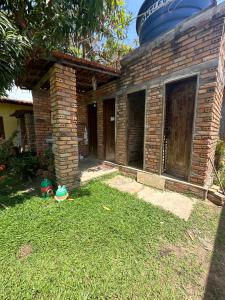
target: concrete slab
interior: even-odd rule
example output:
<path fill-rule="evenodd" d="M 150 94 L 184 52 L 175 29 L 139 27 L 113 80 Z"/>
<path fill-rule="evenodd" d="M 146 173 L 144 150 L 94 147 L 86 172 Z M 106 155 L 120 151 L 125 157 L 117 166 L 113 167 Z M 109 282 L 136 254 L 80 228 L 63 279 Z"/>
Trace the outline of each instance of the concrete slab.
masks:
<path fill-rule="evenodd" d="M 100 161 L 93 159 L 85 159 L 80 162 L 81 178 L 80 177 L 81 183 L 84 183 L 97 178 L 113 173 L 118 171 L 119 170 L 115 167 L 108 166 L 103 163 Z"/>
<path fill-rule="evenodd" d="M 140 171 L 137 174 L 137 182 L 138 182 L 145 185 L 162 190 L 166 189 L 165 188 L 165 178 L 162 178 L 161 176 L 153 174 Z"/>
<path fill-rule="evenodd" d="M 123 192 L 126 192 L 132 194 L 137 194 L 138 198 L 146 202 L 160 207 L 167 211 L 171 212 L 178 217 L 186 221 L 188 220 L 191 214 L 195 204 L 197 200 L 193 198 L 188 197 L 184 195 L 173 192 L 156 190 L 152 188 L 143 185 L 130 178 L 119 175 L 107 181 L 106 180 L 106 184 Z"/>
<path fill-rule="evenodd" d="M 174 214 L 180 218 L 186 220 L 186 222 L 189 218 L 192 212 L 194 205 L 195 204 L 197 200 L 178 193 L 167 191 L 163 191 L 155 190 L 146 186 L 142 191 L 138 193 L 138 197 L 146 202 L 147 202 L 160 207 Z"/>
<path fill-rule="evenodd" d="M 130 178 L 119 175 L 115 177 L 106 181 L 106 182 L 109 186 L 118 190 L 122 192 L 126 192 L 132 194 L 136 194 L 141 191 L 144 187 L 143 185 L 138 183 L 134 180 Z"/>

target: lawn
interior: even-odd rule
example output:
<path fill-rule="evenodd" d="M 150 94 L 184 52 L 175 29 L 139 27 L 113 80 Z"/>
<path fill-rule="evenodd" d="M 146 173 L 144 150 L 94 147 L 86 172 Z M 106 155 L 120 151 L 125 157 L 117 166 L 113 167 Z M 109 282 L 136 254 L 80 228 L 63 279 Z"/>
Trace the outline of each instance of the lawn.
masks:
<path fill-rule="evenodd" d="M 223 295 L 224 291 L 219 285 L 216 289 L 212 289 L 214 274 L 211 283 L 206 281 L 210 266 L 210 262 L 215 240 L 216 245 L 220 250 L 224 247 L 225 237 L 225 229 L 219 231 L 220 235 L 216 236 L 218 224 L 224 224 L 224 215 L 221 209 L 209 204 L 201 202 L 197 204 L 190 220 L 186 222 L 181 220 L 169 213 L 141 201 L 135 197 L 112 189 L 105 185 L 102 179 L 91 182 L 73 194 L 74 201 L 66 201 L 62 203 L 56 203 L 53 199 L 47 200 L 40 198 L 37 191 L 26 191 L 25 187 L 16 184 L 15 180 L 7 179 L 0 184 L 0 299 L 55 299 L 171 299 L 203 299 L 205 284 L 208 291 L 208 299 L 224 299 L 219 297 Z M 215 252 L 214 258 L 215 264 L 211 270 L 215 273 L 215 267 L 219 275 L 224 258 L 220 252 Z"/>

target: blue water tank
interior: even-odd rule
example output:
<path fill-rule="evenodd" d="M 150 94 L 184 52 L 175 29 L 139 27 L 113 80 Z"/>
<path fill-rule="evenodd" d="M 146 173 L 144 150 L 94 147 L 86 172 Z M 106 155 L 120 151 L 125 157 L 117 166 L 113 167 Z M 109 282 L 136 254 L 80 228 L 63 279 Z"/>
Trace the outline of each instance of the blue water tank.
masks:
<path fill-rule="evenodd" d="M 153 40 L 162 34 L 172 29 L 180 23 L 186 19 L 201 12 L 201 11 L 216 5 L 216 0 L 145 0 L 143 4 L 140 9 L 137 20 L 137 31 L 141 45 L 145 43 Z"/>

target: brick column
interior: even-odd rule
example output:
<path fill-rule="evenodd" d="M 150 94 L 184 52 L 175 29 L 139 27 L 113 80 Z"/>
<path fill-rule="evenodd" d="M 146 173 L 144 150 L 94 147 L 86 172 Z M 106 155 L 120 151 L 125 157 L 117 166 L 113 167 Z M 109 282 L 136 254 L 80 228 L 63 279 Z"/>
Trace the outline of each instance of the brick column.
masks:
<path fill-rule="evenodd" d="M 211 161 L 214 163 L 214 158 L 216 146 L 219 136 L 219 132 L 224 89 L 224 69 L 225 53 L 224 49 L 225 41 L 223 35 L 219 50 L 219 57 L 218 66 L 206 69 L 200 73 L 200 82 L 199 86 L 197 107 L 195 123 L 195 128 L 193 146 L 193 150 L 191 171 L 190 182 L 198 184 L 207 187 L 211 185 L 213 181 L 213 177 L 214 173 Z"/>
<path fill-rule="evenodd" d="M 162 124 L 163 102 L 163 89 L 159 84 L 158 86 L 150 89 L 146 91 L 146 114 L 145 119 L 146 117 L 145 124 L 146 124 L 145 129 L 145 151 L 144 155 L 145 165 L 145 171 L 154 173 L 159 174 L 161 173 L 160 167 L 161 163 L 161 157 L 162 153 L 161 149 L 162 135 L 162 130 L 163 122 Z"/>
<path fill-rule="evenodd" d="M 116 152 L 115 150 L 116 155 L 115 160 L 117 164 L 126 165 L 127 165 L 127 114 L 127 97 L 126 95 L 122 95 L 117 97 L 116 106 Z"/>
<path fill-rule="evenodd" d="M 57 183 L 65 185 L 70 189 L 72 189 L 78 185 L 79 176 L 78 157 L 78 145 L 77 122 L 77 105 L 76 82 L 76 77 L 74 69 L 57 64 L 56 64 L 51 68 L 50 85 L 50 92 L 52 115 L 52 123 L 55 154 L 55 166 Z"/>
<path fill-rule="evenodd" d="M 26 132 L 27 136 L 27 140 L 29 151 L 36 151 L 35 139 L 35 135 L 34 120 L 33 114 L 28 113 L 24 115 L 25 121 Z"/>
<path fill-rule="evenodd" d="M 51 137 L 52 133 L 51 122 L 51 110 L 50 99 L 50 95 L 48 90 L 33 90 L 32 92 L 33 100 L 34 122 L 35 130 L 36 146 L 37 154 L 41 154 L 43 152 L 48 148 L 48 144 L 46 143 L 46 139 L 50 137 Z"/>

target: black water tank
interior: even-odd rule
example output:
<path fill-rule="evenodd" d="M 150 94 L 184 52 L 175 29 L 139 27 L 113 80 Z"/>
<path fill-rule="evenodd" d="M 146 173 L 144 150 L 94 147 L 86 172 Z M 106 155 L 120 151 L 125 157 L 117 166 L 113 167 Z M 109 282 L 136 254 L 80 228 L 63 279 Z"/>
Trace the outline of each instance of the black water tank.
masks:
<path fill-rule="evenodd" d="M 139 36 L 140 44 L 144 44 L 145 43 L 153 40 L 160 35 L 170 30 L 183 21 L 188 18 L 206 9 L 216 5 L 216 0 L 145 0 L 139 12 L 139 16 L 137 20 L 137 32 Z"/>

